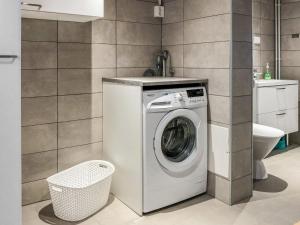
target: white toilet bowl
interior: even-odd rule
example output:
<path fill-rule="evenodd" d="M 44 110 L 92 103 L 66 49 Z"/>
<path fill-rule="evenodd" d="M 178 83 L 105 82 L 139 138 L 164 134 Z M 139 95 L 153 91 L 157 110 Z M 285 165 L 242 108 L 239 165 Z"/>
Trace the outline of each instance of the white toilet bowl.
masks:
<path fill-rule="evenodd" d="M 254 122 L 253 127 L 253 156 L 254 164 L 253 162 L 254 175 L 254 179 L 264 179 L 268 178 L 268 175 L 266 169 L 262 160 L 269 154 L 276 145 L 280 139 L 280 138 L 284 136 L 284 132 L 281 130 L 274 128 L 262 125 L 256 124 Z"/>

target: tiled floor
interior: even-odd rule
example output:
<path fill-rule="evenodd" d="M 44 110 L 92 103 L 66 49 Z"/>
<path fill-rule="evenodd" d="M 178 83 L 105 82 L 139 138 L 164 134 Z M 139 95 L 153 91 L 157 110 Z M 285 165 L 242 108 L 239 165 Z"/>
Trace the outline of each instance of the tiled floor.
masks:
<path fill-rule="evenodd" d="M 248 201 L 231 207 L 206 195 L 201 196 L 185 202 L 142 217 L 138 216 L 117 199 L 112 197 L 106 207 L 98 213 L 90 218 L 80 223 L 72 223 L 64 222 L 55 218 L 49 201 L 47 201 L 23 207 L 23 225 L 43 225 L 47 224 L 64 225 L 71 225 L 75 224 L 88 225 L 188 225 L 286 225 L 293 225 L 300 220 L 300 147 L 287 152 L 270 157 L 265 160 L 270 175 L 268 180 L 254 183 L 254 196 Z"/>

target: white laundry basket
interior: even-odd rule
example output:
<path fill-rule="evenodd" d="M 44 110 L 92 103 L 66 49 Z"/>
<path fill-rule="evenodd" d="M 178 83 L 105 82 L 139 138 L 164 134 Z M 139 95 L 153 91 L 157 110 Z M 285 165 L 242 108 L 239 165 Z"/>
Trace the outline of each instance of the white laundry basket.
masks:
<path fill-rule="evenodd" d="M 68 221 L 78 221 L 84 219 L 101 209 L 107 202 L 109 195 L 111 181 L 115 168 L 111 163 L 100 160 L 92 160 L 80 164 L 63 171 L 52 176 L 47 179 L 55 215 L 59 218 Z"/>

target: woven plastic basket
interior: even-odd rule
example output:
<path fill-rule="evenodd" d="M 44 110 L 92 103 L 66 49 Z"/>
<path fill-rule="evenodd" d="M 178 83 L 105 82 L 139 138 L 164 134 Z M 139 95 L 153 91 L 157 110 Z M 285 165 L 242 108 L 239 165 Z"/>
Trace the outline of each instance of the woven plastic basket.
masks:
<path fill-rule="evenodd" d="M 109 195 L 111 181 L 115 168 L 111 163 L 99 160 L 94 160 L 82 163 L 56 174 L 47 179 L 55 215 L 59 218 L 68 221 L 78 221 L 86 218 L 101 209 L 107 202 Z"/>

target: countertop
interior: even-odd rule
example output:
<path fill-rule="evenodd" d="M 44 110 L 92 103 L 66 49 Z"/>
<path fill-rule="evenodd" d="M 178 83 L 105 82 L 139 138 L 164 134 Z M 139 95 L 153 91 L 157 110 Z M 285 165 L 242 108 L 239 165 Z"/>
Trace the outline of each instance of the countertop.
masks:
<path fill-rule="evenodd" d="M 103 78 L 103 82 L 109 82 L 135 86 L 150 86 L 169 85 L 184 84 L 203 83 L 207 83 L 208 81 L 207 79 L 191 78 L 185 78 L 165 77 L 123 77 L 121 78 Z"/>
<path fill-rule="evenodd" d="M 290 85 L 298 85 L 298 80 L 266 80 L 260 79 L 262 80 L 255 80 L 255 83 L 257 87 L 264 87 L 273 86 Z"/>

